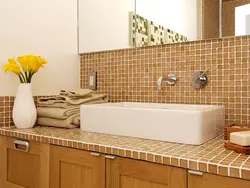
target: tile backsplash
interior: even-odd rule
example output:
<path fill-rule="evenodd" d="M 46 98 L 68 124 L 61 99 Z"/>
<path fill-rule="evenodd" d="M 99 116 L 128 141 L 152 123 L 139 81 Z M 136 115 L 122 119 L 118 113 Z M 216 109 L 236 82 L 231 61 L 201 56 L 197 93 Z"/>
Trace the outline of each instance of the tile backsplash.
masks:
<path fill-rule="evenodd" d="M 10 126 L 13 121 L 12 120 L 12 110 L 14 102 L 14 97 L 6 96 L 0 96 L 0 127 L 5 127 Z"/>
<path fill-rule="evenodd" d="M 0 127 L 8 127 L 12 125 L 13 125 L 12 114 L 14 103 L 15 96 L 0 96 Z M 43 96 L 34 96 L 34 100 L 36 105 L 37 103 L 37 99 L 40 97 L 45 97 Z"/>
<path fill-rule="evenodd" d="M 120 102 L 124 101 L 131 102 L 146 102 L 169 103 L 198 104 L 203 104 L 224 105 L 226 108 L 226 124 L 234 122 L 241 123 L 250 123 L 250 36 L 234 37 L 219 39 L 206 40 L 183 43 L 148 47 L 82 54 L 81 57 L 81 88 L 87 88 L 88 84 L 88 72 L 97 71 L 97 93 L 109 93 L 111 102 Z M 209 81 L 208 85 L 204 88 L 199 90 L 194 89 L 190 86 L 191 74 L 197 70 L 205 70 L 210 69 L 207 74 Z M 164 74 L 170 74 L 170 73 L 176 74 L 179 80 L 175 86 L 169 86 L 164 81 L 162 91 L 157 91 L 157 79 Z"/>
<path fill-rule="evenodd" d="M 81 88 L 88 88 L 88 72 L 97 71 L 97 92 L 110 94 L 110 102 L 147 102 L 170 103 L 197 104 L 202 104 L 225 105 L 226 109 L 226 124 L 234 122 L 241 123 L 250 123 L 250 36 L 236 37 L 198 41 L 192 42 L 140 48 L 119 50 L 84 54 L 81 55 Z M 5 127 L 10 126 L 13 122 L 11 117 L 14 101 L 14 97 L 10 96 L 0 96 L 0 127 Z M 191 88 L 190 83 L 192 71 L 209 69 L 208 76 L 209 82 L 207 86 L 200 90 Z M 161 91 L 157 91 L 156 80 L 164 74 L 169 74 L 174 72 L 179 79 L 176 85 L 170 86 L 163 82 L 163 86 Z"/>

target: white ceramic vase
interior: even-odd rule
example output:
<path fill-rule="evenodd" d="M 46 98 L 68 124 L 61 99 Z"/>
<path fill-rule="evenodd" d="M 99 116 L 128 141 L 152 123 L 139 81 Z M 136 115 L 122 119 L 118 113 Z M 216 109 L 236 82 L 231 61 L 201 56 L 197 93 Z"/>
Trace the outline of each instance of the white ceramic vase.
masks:
<path fill-rule="evenodd" d="M 29 83 L 25 83 L 27 84 L 20 84 L 18 90 L 14 103 L 13 114 L 12 113 L 14 123 L 17 128 L 31 128 L 35 125 L 37 117 L 37 112 L 35 104 L 33 98 L 31 88 L 31 84 Z"/>

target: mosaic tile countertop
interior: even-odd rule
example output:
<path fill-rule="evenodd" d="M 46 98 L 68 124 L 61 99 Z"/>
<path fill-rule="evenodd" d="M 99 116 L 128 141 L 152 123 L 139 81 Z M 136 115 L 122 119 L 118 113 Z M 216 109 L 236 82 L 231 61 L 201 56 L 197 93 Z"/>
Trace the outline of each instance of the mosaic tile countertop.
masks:
<path fill-rule="evenodd" d="M 37 141 L 45 143 L 63 146 L 80 149 L 125 157 L 147 161 L 162 164 L 211 173 L 250 180 L 250 156 L 236 153 L 225 149 L 224 144 L 225 142 L 222 135 L 202 145 L 198 146 L 189 145 L 142 139 L 136 138 L 102 134 L 81 131 L 80 129 L 71 129 L 71 130 L 43 127 L 37 127 L 30 129 L 2 128 L 0 130 L 0 135 L 4 135 L 24 139 Z"/>

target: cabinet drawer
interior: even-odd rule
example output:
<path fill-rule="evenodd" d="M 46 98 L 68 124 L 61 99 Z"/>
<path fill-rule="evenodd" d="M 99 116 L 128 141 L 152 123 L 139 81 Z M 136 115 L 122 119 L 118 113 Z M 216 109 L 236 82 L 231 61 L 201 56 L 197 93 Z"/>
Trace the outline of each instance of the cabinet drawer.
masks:
<path fill-rule="evenodd" d="M 7 137 L 0 137 L 1 160 L 0 167 L 2 170 L 2 174 L 0 182 L 0 187 L 9 188 L 48 188 L 49 182 L 49 145 L 31 141 L 20 140 L 15 138 Z"/>

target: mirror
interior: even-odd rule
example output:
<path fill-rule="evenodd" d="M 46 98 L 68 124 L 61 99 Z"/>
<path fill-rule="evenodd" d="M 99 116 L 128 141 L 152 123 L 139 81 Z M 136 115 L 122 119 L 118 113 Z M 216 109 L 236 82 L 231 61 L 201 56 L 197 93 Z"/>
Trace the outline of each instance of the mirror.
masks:
<path fill-rule="evenodd" d="M 184 42 L 192 40 L 197 40 L 201 39 L 201 28 L 200 11 L 201 6 L 197 0 L 136 0 L 136 14 L 137 18 L 136 25 L 137 23 L 136 36 L 136 46 L 139 47 L 141 46 L 165 44 L 169 43 Z"/>
<path fill-rule="evenodd" d="M 134 17 L 136 25 L 135 32 L 135 44 L 137 47 L 173 43 L 215 38 L 232 36 L 249 35 L 250 33 L 250 0 L 136 0 L 136 14 Z"/>
<path fill-rule="evenodd" d="M 235 35 L 237 36 L 246 35 L 250 35 L 250 4 L 245 5 L 239 6 L 235 8 Z"/>
<path fill-rule="evenodd" d="M 104 0 L 78 0 L 78 13 L 79 31 L 78 35 L 79 41 L 79 53 L 83 53 L 112 50 L 122 49 L 134 47 L 139 47 L 199 40 L 233 36 L 250 35 L 250 0 Z"/>
<path fill-rule="evenodd" d="M 83 53 L 101 51 L 113 50 L 118 49 L 131 48 L 131 44 L 130 39 L 133 38 L 130 27 L 130 12 L 135 12 L 135 0 L 78 0 L 78 24 L 79 53 Z"/>

